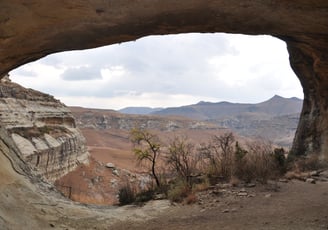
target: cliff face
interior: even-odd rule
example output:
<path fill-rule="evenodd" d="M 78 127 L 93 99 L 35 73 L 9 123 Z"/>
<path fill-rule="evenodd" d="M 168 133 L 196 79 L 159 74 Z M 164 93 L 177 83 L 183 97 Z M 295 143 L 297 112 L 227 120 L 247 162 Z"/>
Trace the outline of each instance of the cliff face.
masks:
<path fill-rule="evenodd" d="M 53 181 L 73 170 L 79 163 L 88 163 L 88 152 L 85 144 L 85 140 L 80 131 L 76 128 L 74 118 L 67 107 L 51 96 L 30 89 L 26 89 L 5 79 L 0 82 L 0 121 L 2 126 L 7 130 L 9 137 L 11 137 L 19 151 L 20 157 L 34 169 L 36 174 L 44 177 L 50 181 Z"/>

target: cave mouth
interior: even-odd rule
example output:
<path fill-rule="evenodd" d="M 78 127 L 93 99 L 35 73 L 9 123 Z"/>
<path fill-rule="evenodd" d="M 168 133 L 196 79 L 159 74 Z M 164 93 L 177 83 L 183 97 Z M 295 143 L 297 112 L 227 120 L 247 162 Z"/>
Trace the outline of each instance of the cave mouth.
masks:
<path fill-rule="evenodd" d="M 201 1 L 187 2 L 172 2 L 168 4 L 151 1 L 110 3 L 101 1 L 95 5 L 91 4 L 80 4 L 72 1 L 59 5 L 55 3 L 21 4 L 19 1 L 11 4 L 3 3 L 3 35 L 1 39 L 1 45 L 0 75 L 4 76 L 7 72 L 21 65 L 38 59 L 52 53 L 69 50 L 75 50 L 91 48 L 133 40 L 150 35 L 158 35 L 197 32 L 215 32 L 238 33 L 255 35 L 264 34 L 271 35 L 286 42 L 289 55 L 290 64 L 302 84 L 304 95 L 304 102 L 299 125 L 296 133 L 292 151 L 296 155 L 318 154 L 322 160 L 327 159 L 327 142 L 328 136 L 327 121 L 327 85 L 326 81 L 327 69 L 327 41 L 326 37 L 327 25 L 327 15 L 326 4 L 323 0 L 315 4 L 310 4 L 306 1 L 296 2 L 260 2 L 256 1 L 241 5 L 239 2 L 211 1 L 207 4 Z M 85 15 L 85 19 L 81 21 L 81 15 Z M 295 20 L 301 18 L 302 22 Z"/>
<path fill-rule="evenodd" d="M 226 101 L 234 103 L 260 103 L 268 100 L 276 95 L 288 98 L 303 98 L 302 88 L 298 79 L 290 67 L 286 43 L 274 37 L 265 35 L 249 35 L 218 33 L 205 34 L 200 33 L 151 36 L 134 41 L 87 50 L 71 51 L 50 55 L 37 61 L 25 65 L 11 72 L 11 80 L 26 87 L 35 89 L 53 95 L 68 106 L 79 106 L 87 108 L 108 109 L 113 109 L 117 110 L 129 107 L 155 108 L 162 108 L 184 106 L 204 102 L 214 102 Z M 294 135 L 289 135 L 289 148 Z M 296 131 L 293 126 L 292 131 Z"/>
<path fill-rule="evenodd" d="M 30 88 L 37 89 L 55 96 L 69 106 L 81 106 L 86 108 L 111 109 L 116 105 L 115 109 L 131 106 L 169 107 L 193 104 L 203 101 L 227 101 L 241 103 L 256 103 L 264 101 L 276 95 L 288 97 L 300 97 L 301 87 L 297 79 L 289 66 L 288 55 L 284 42 L 270 36 L 253 36 L 226 34 L 181 34 L 179 35 L 153 36 L 132 42 L 84 51 L 65 52 L 60 54 L 51 55 L 38 61 L 21 67 L 11 73 L 12 80 Z M 112 162 L 112 158 L 104 157 L 109 148 L 117 144 L 112 138 L 107 144 L 103 137 L 113 138 L 113 133 L 90 133 L 90 129 L 80 126 L 82 131 L 87 140 L 88 145 L 92 150 L 91 155 L 98 161 L 92 161 L 91 165 L 95 169 L 99 167 L 99 161 L 103 164 Z M 80 166 L 78 173 L 72 173 L 57 183 L 57 187 L 67 196 L 83 203 L 88 201 L 76 197 L 76 193 L 81 193 L 88 190 L 86 185 L 74 184 L 78 175 L 82 171 L 89 176 L 91 182 L 95 189 L 105 176 L 92 174 L 89 168 Z M 290 146 L 293 137 L 289 132 Z M 172 101 L 179 104 L 164 104 Z M 84 120 L 78 120 L 78 124 L 83 124 Z M 101 200 L 92 202 L 102 204 Z M 41 161 L 38 155 L 37 164 Z M 89 191 L 89 195 L 97 192 Z M 101 119 L 94 123 L 101 123 Z M 107 100 L 113 103 L 108 105 Z M 296 125 L 291 130 L 296 130 Z M 94 140 L 95 135 L 99 140 Z M 109 189 L 105 194 L 110 194 Z M 115 161 L 115 165 L 121 165 Z M 48 79 L 43 78 L 46 74 Z"/>
<path fill-rule="evenodd" d="M 293 152 L 298 155 L 316 154 L 324 159 L 328 160 L 328 113 L 327 109 L 328 87 L 327 75 L 328 51 L 327 41 L 328 21 L 327 1 L 319 0 L 316 3 L 302 0 L 298 1 L 249 1 L 245 2 L 235 1 L 154 1 L 150 0 L 134 1 L 32 1 L 7 1 L 1 1 L 0 70 L 0 77 L 21 65 L 38 59 L 54 52 L 91 48 L 109 44 L 133 40 L 148 35 L 188 32 L 225 32 L 249 34 L 266 34 L 275 36 L 286 42 L 290 56 L 290 63 L 297 76 L 300 80 L 304 91 L 304 104 L 293 147 Z M 0 226 L 20 229 L 22 225 L 32 229 L 40 229 L 63 226 L 63 228 L 91 228 L 100 225 L 106 228 L 113 223 L 113 218 L 105 209 L 89 211 L 83 207 L 73 211 L 70 206 L 62 202 L 58 207 L 52 198 L 45 193 L 37 193 L 38 189 L 32 187 L 27 179 L 18 175 L 14 165 L 5 159 L 6 154 L 15 151 L 6 133 L 1 133 L 2 142 L 8 141 L 5 146 L 1 143 L 2 149 L 1 160 L 2 164 L 1 171 L 3 181 L 1 188 L 2 201 L 5 208 L 0 210 L 1 214 Z M 120 212 L 116 220 L 122 220 Z M 23 169 L 25 165 L 20 163 L 19 167 Z M 295 213 L 291 208 L 286 212 Z M 298 204 L 289 206 L 298 208 Z M 298 225 L 307 226 L 305 222 Z M 21 162 L 19 158 L 14 162 Z M 303 196 L 306 201 L 308 196 Z"/>
<path fill-rule="evenodd" d="M 203 100 L 212 102 L 225 101 L 243 103 L 257 103 L 268 99 L 275 95 L 303 98 L 302 88 L 299 81 L 290 67 L 288 59 L 288 53 L 284 42 L 271 36 L 255 36 L 219 33 L 209 34 L 191 33 L 186 34 L 151 36 L 134 41 L 89 50 L 65 52 L 51 55 L 12 71 L 11 78 L 16 82 L 26 87 L 35 89 L 53 95 L 69 106 L 79 106 L 91 108 L 118 109 L 131 106 L 154 107 L 172 107 L 193 104 Z"/>

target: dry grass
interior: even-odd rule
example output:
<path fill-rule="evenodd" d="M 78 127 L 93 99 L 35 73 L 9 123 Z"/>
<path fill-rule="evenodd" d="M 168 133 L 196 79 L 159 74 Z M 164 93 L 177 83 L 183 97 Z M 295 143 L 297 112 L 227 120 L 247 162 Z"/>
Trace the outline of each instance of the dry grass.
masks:
<path fill-rule="evenodd" d="M 190 193 L 184 200 L 183 202 L 186 204 L 188 204 L 188 205 L 196 203 L 198 200 L 198 199 L 195 193 Z"/>

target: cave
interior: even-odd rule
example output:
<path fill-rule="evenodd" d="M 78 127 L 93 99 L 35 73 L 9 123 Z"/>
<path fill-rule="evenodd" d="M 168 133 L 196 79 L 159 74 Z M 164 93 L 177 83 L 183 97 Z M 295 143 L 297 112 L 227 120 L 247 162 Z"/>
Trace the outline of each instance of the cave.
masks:
<path fill-rule="evenodd" d="M 195 32 L 206 33 L 216 32 L 237 33 L 252 35 L 264 34 L 273 36 L 286 42 L 289 55 L 290 64 L 300 81 L 303 88 L 304 96 L 303 108 L 291 152 L 296 155 L 302 155 L 317 154 L 321 160 L 328 160 L 328 54 L 328 41 L 327 37 L 328 29 L 328 2 L 324 0 L 313 1 L 305 0 L 283 1 L 278 0 L 256 1 L 219 0 L 163 1 L 145 0 L 131 1 L 127 0 L 117 1 L 111 0 L 105 1 L 101 0 L 87 1 L 74 0 L 70 1 L 42 1 L 6 0 L 0 2 L 0 76 L 4 76 L 11 70 L 19 66 L 56 52 L 91 48 L 133 40 L 150 35 L 160 35 Z M 1 151 L 6 152 L 10 151 L 10 143 L 5 132 L 1 132 Z M 1 162 L 8 164 L 1 170 L 8 170 L 0 176 L 12 173 L 8 167 L 11 164 L 7 155 L 1 155 Z M 17 191 L 9 195 L 19 197 L 23 194 L 27 195 L 28 191 L 12 190 Z M 21 221 L 29 219 L 30 211 L 27 211 Z M 19 177 L 19 183 L 27 185 L 26 179 Z M 14 179 L 12 184 L 5 180 L 4 185 L 9 186 L 18 182 Z M 24 166 L 20 165 L 20 169 L 13 167 L 20 175 Z M 7 216 L 1 216 L 0 223 L 4 222 Z M 23 201 L 21 197 L 16 202 Z M 5 197 L 5 192 L 0 195 Z M 37 220 L 32 220 L 31 225 Z"/>
<path fill-rule="evenodd" d="M 40 1 L 31 2 L 19 1 L 6 1 L 1 3 L 1 30 L 0 45 L 1 49 L 0 64 L 0 75 L 4 75 L 9 71 L 25 63 L 38 59 L 51 53 L 67 50 L 83 49 L 134 40 L 144 36 L 196 32 L 216 32 L 239 33 L 254 35 L 259 34 L 269 34 L 286 42 L 290 58 L 290 65 L 300 80 L 304 93 L 304 102 L 299 125 L 296 134 L 292 150 L 295 155 L 301 155 L 313 153 L 319 155 L 322 160 L 327 158 L 328 139 L 327 102 L 327 45 L 326 33 L 328 25 L 326 18 L 328 2 L 322 1 L 295 1 L 291 2 L 273 1 L 249 1 L 242 3 L 238 1 L 209 1 L 205 3 L 201 1 L 183 2 L 156 2 L 148 0 L 132 2 L 128 1 L 98 1 L 71 1 L 60 4 L 53 2 L 44 3 Z"/>

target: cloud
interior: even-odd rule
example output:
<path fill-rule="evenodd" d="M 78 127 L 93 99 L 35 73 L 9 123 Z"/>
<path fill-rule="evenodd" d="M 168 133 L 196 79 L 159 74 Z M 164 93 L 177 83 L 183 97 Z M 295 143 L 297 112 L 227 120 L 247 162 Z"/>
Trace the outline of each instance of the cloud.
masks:
<path fill-rule="evenodd" d="M 134 42 L 118 44 L 84 51 L 73 51 L 50 55 L 40 61 L 31 63 L 16 70 L 11 74 L 13 80 L 28 87 L 52 94 L 57 97 L 62 98 L 65 104 L 86 105 L 89 100 L 95 101 L 87 105 L 101 104 L 116 107 L 107 108 L 119 108 L 139 104 L 146 106 L 165 107 L 175 104 L 196 103 L 200 100 L 215 101 L 224 100 L 238 102 L 259 102 L 267 99 L 276 94 L 290 97 L 294 96 L 302 97 L 302 89 L 298 80 L 289 65 L 287 52 L 285 43 L 269 36 L 252 36 L 225 34 L 192 34 L 145 37 Z M 32 81 L 25 77 L 34 76 Z M 106 99 L 112 103 L 105 103 Z"/>
<path fill-rule="evenodd" d="M 102 77 L 99 69 L 93 68 L 90 66 L 82 66 L 78 67 L 74 67 L 68 68 L 61 74 L 61 78 L 64 80 L 69 81 L 79 81 L 86 80 L 101 79 Z"/>
<path fill-rule="evenodd" d="M 15 72 L 22 76 L 29 78 L 37 77 L 37 73 L 32 70 L 30 70 L 27 68 L 24 69 L 22 68 L 17 71 Z"/>
<path fill-rule="evenodd" d="M 79 97 L 84 103 L 82 106 L 89 108 L 118 109 L 122 108 L 127 107 L 127 105 L 131 106 L 150 107 L 160 107 L 157 105 L 165 105 L 165 107 L 172 107 L 190 104 L 192 104 L 196 101 L 212 101 L 216 98 L 200 97 L 191 95 L 177 94 L 150 93 L 144 93 L 136 92 L 130 91 L 132 92 L 122 92 L 115 96 L 108 98 L 92 97 L 94 96 L 84 97 Z M 67 97 L 59 97 L 60 100 L 65 102 L 70 105 L 75 106 L 81 106 L 78 102 L 75 97 L 65 96 Z"/>

